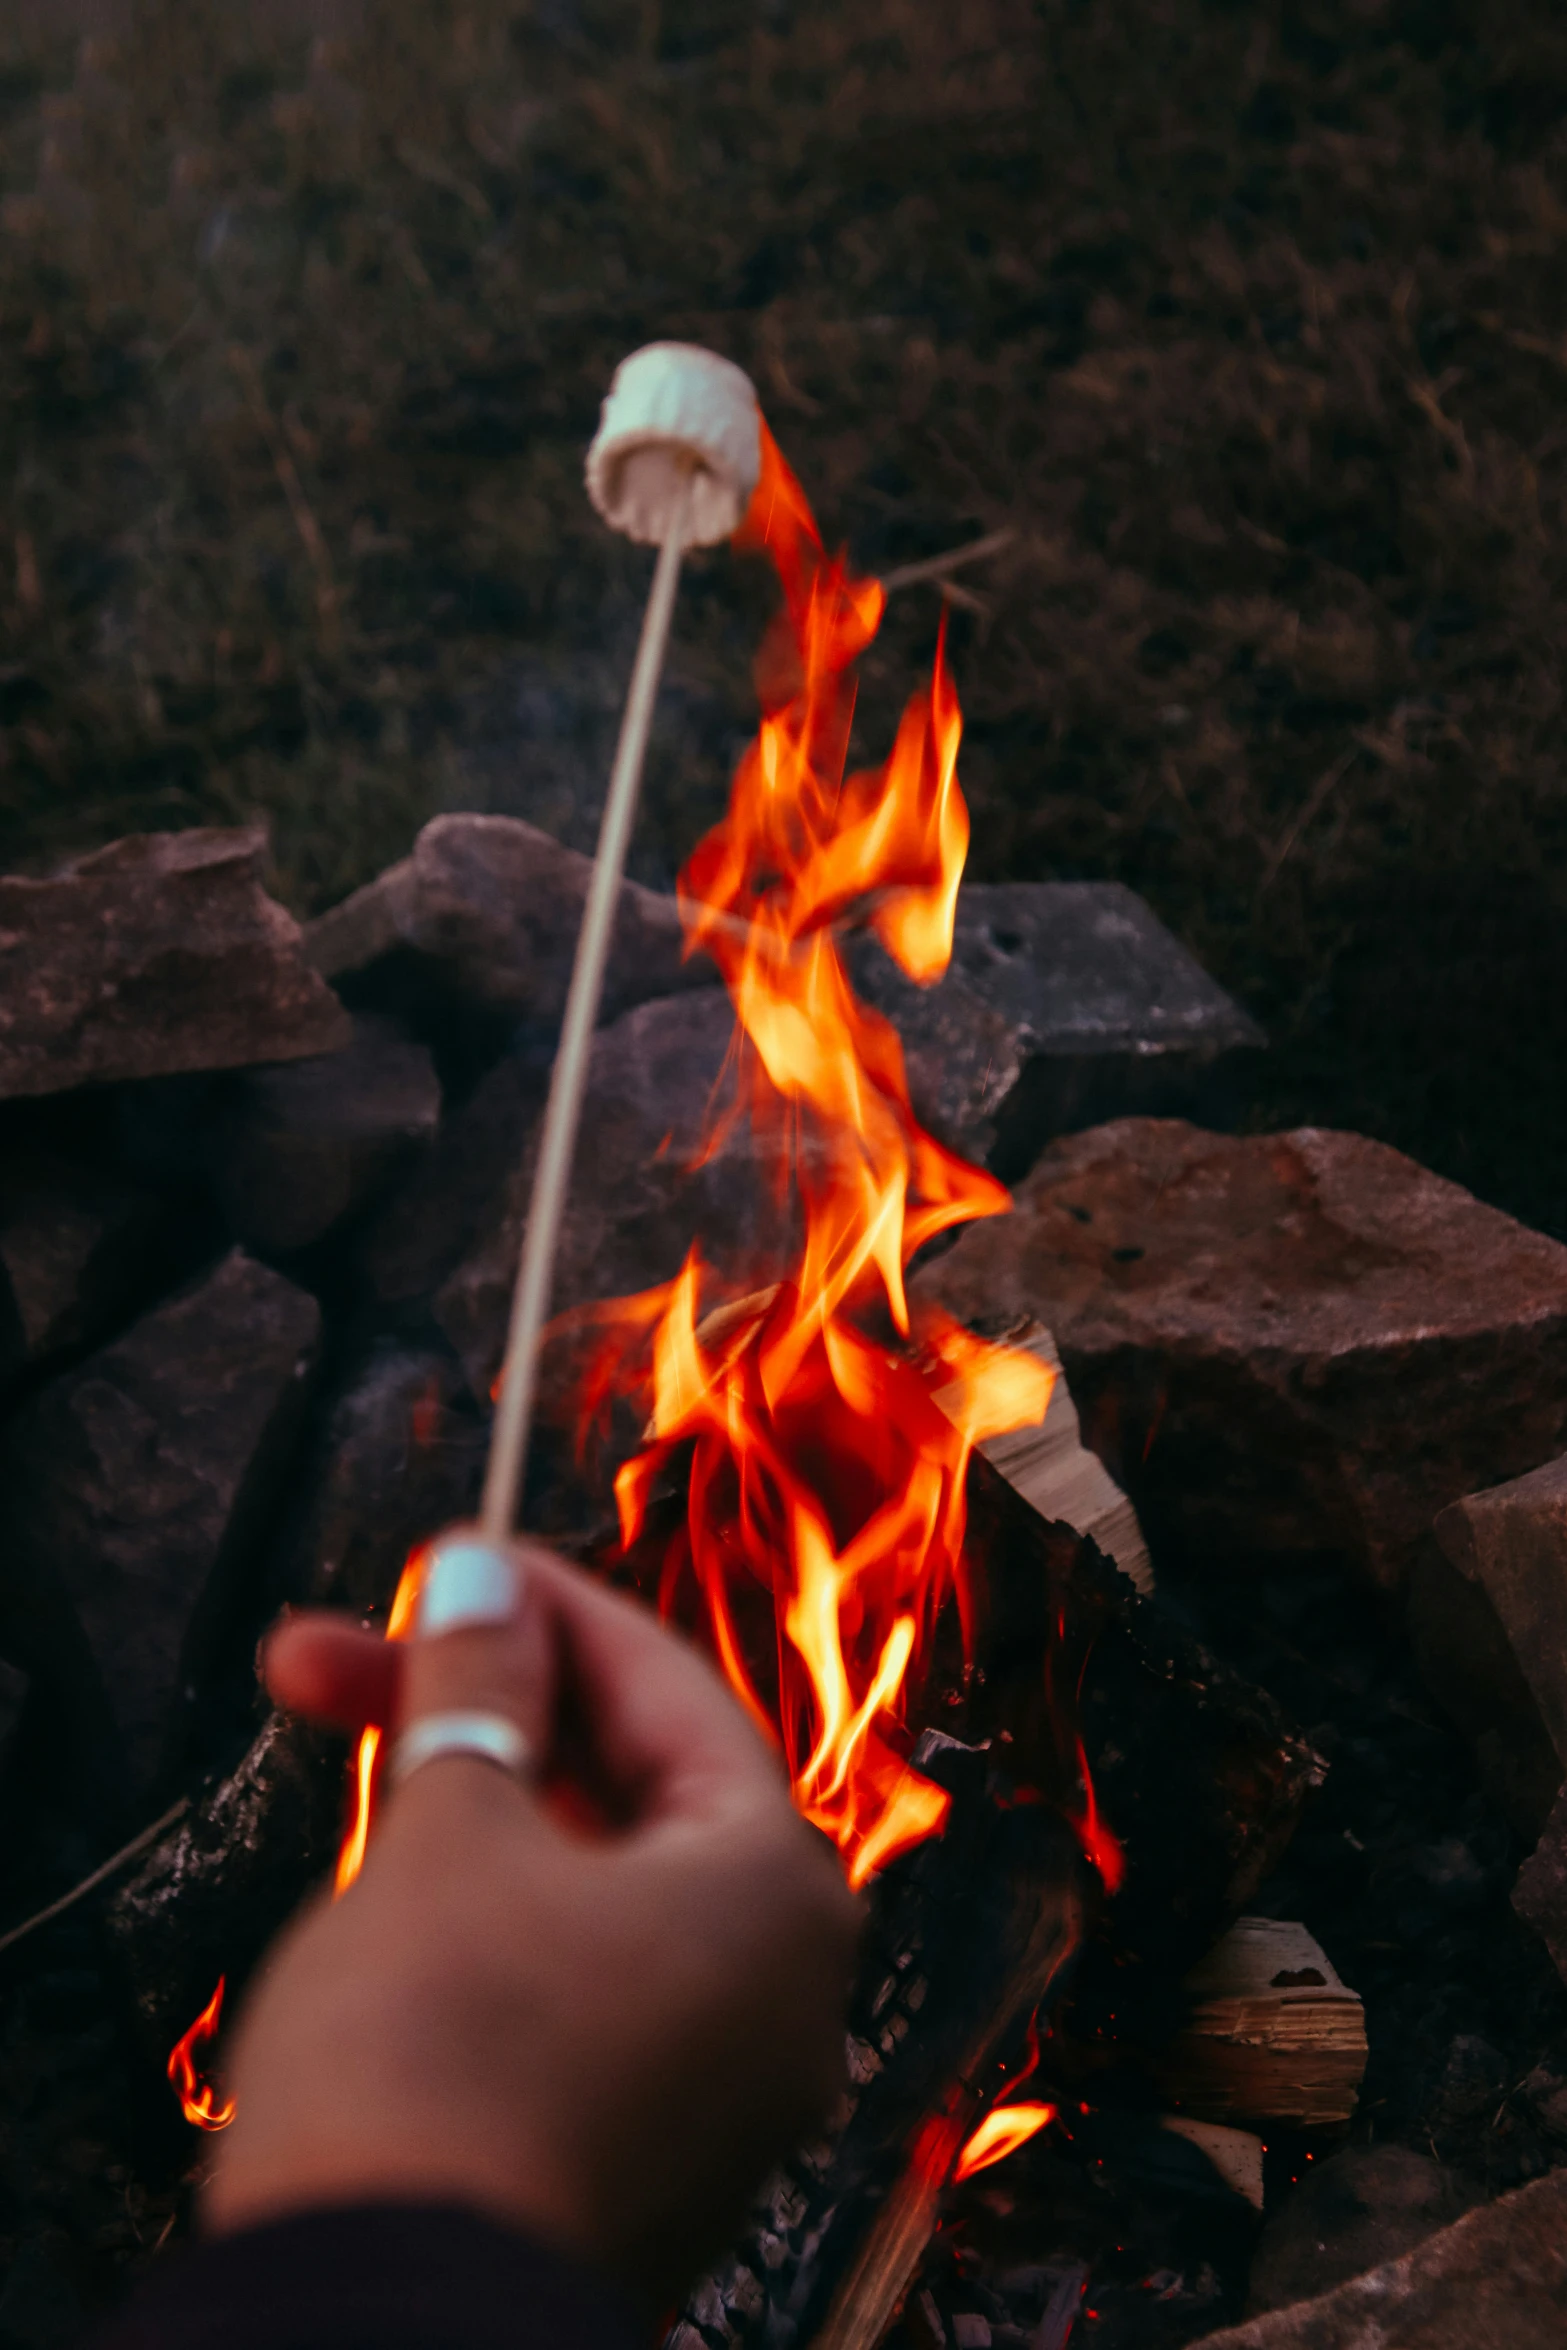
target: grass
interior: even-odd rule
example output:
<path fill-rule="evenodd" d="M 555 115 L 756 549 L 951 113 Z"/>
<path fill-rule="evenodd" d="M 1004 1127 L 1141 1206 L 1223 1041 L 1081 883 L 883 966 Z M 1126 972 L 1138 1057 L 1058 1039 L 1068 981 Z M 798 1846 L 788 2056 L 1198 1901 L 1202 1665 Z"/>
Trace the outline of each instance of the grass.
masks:
<path fill-rule="evenodd" d="M 128 829 L 267 818 L 281 893 L 303 912 L 330 902 L 394 857 L 438 808 L 505 808 L 590 844 L 648 561 L 598 528 L 581 492 L 580 460 L 614 362 L 655 334 L 704 340 L 746 364 L 829 533 L 884 570 L 1008 523 L 1018 535 L 953 615 L 977 876 L 1124 878 L 1267 1023 L 1277 1044 L 1259 1118 L 1359 1125 L 1547 1228 L 1567 1234 L 1567 944 L 1561 756 L 1567 460 L 1567 24 L 1548 0 L 995 0 L 719 5 L 717 0 L 365 0 L 314 41 L 280 0 L 126 0 L 114 33 L 66 37 L 61 4 L 0 35 L 0 433 L 9 492 L 0 547 L 0 815 L 8 864 L 33 865 Z M 720 553 L 692 567 L 637 854 L 645 877 L 666 881 L 721 795 L 752 715 L 748 669 L 766 589 Z M 939 605 L 921 588 L 896 598 L 866 675 L 861 730 L 878 743 L 931 647 Z"/>

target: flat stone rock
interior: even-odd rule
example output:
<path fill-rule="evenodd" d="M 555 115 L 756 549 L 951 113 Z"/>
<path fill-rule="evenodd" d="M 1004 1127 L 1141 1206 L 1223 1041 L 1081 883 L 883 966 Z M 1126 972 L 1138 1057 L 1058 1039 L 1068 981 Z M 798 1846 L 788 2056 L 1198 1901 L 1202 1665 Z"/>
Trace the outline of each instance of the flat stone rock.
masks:
<path fill-rule="evenodd" d="M 432 1145 L 369 1219 L 357 1249 L 362 1278 L 372 1298 L 383 1307 L 414 1308 L 426 1302 L 451 1270 L 477 1243 L 487 1215 L 497 1214 L 521 1160 L 545 1098 L 549 1070 L 531 1057 L 509 1050 L 487 1070 L 467 1098 L 447 1112 Z"/>
<path fill-rule="evenodd" d="M 205 1662 L 227 1626 L 302 1419 L 320 1338 L 320 1309 L 310 1295 L 236 1250 L 199 1282 L 142 1317 L 125 1335 L 46 1388 L 12 1426 L 3 1467 L 12 1504 L 8 1599 L 14 1627 L 0 1626 L 0 1644 L 57 1698 L 61 1730 L 120 1774 L 119 1795 L 131 1802 L 178 1759 Z"/>
<path fill-rule="evenodd" d="M 1011 1182 L 1023 1175 L 1050 1138 L 1122 1115 L 1183 1113 L 1221 1124 L 1241 1104 L 1257 1054 L 1267 1041 L 1259 1027 L 1201 968 L 1135 893 L 1109 882 L 964 885 L 958 895 L 952 960 L 944 979 L 927 989 L 912 984 L 869 937 L 854 944 L 850 960 L 856 988 L 895 1022 L 904 1041 L 913 1105 L 932 1132 Z"/>
<path fill-rule="evenodd" d="M 1567 1444 L 1567 1251 L 1384 1146 L 1357 1136 L 1313 1129 L 1237 1139 L 1175 1121 L 1122 1120 L 1053 1144 L 1016 1192 L 1016 1216 L 977 1223 L 914 1284 L 969 1322 L 996 1327 L 1031 1312 L 1054 1331 L 1090 1443 L 1105 1457 L 1135 1503 L 1156 1561 L 1165 1549 L 1198 1567 L 1243 1568 L 1260 1554 L 1349 1557 L 1383 1590 L 1401 1590 L 1437 1511 L 1464 1493 L 1535 1467 Z"/>
<path fill-rule="evenodd" d="M 335 981 L 401 961 L 438 994 L 546 1026 L 557 1025 L 563 1011 L 593 861 L 518 818 L 461 813 L 436 817 L 420 832 L 411 855 L 307 927 L 306 949 L 317 970 Z M 601 1015 L 606 1022 L 648 998 L 712 984 L 714 973 L 705 957 L 682 962 L 683 935 L 674 898 L 626 880 L 620 892 Z"/>
<path fill-rule="evenodd" d="M 1521 1868 L 1512 1895 L 1513 1908 L 1542 1938 L 1559 1973 L 1567 1982 L 1567 1788 L 1563 1789 L 1548 1817 L 1537 1848 Z"/>
<path fill-rule="evenodd" d="M 1349 2148 L 1308 2168 L 1264 2229 L 1250 2272 L 1247 2313 L 1254 2316 L 1310 2299 L 1403 2255 L 1482 2201 L 1481 2192 L 1426 2155 L 1390 2144 Z"/>
<path fill-rule="evenodd" d="M 753 1150 L 749 1124 L 732 1121 L 709 1159 L 693 1166 L 733 1033 L 734 1009 L 721 987 L 647 1003 L 622 1016 L 595 1041 L 553 1292 L 553 1310 L 640 1291 L 677 1274 L 693 1241 L 736 1289 L 777 1277 L 791 1227 Z M 483 1238 L 440 1289 L 436 1317 L 462 1358 L 477 1394 L 487 1393 L 499 1367 L 536 1153 L 537 1132 L 482 1224 Z"/>
<path fill-rule="evenodd" d="M 347 1015 L 305 956 L 299 927 L 262 887 L 265 831 L 247 828 L 130 836 L 66 865 L 48 878 L 0 875 L 0 1098 L 55 1093 L 86 1084 L 287 1060 L 337 1048 L 348 1040 Z"/>
<path fill-rule="evenodd" d="M 337 1052 L 241 1076 L 226 1110 L 212 1157 L 217 1189 L 229 1227 L 244 1244 L 265 1253 L 287 1253 L 310 1245 L 375 1198 L 401 1167 L 436 1135 L 441 1113 L 441 1087 L 430 1051 L 390 1021 L 361 1013 L 354 1020 L 351 1042 Z"/>
<path fill-rule="evenodd" d="M 45 1149 L 11 1147 L 0 1158 L 0 1379 L 23 1368 L 32 1369 L 87 1345 L 128 1314 L 157 1284 L 160 1272 L 172 1271 L 168 1209 L 151 1191 L 123 1182 L 82 1160 Z"/>
<path fill-rule="evenodd" d="M 1567 1459 L 1556 1459 L 1519 1478 L 1453 1502 L 1436 1520 L 1435 1533 L 1446 1557 L 1468 1583 L 1484 1593 L 1504 1631 L 1563 1769 L 1567 1773 Z"/>
<path fill-rule="evenodd" d="M 387 1609 L 410 1550 L 476 1508 L 486 1451 L 484 1426 L 464 1398 L 462 1373 L 450 1353 L 433 1346 L 385 1344 L 357 1366 L 328 1411 L 305 1479 L 308 1496 L 285 1581 L 289 1598 L 347 1608 L 358 1616 Z"/>
<path fill-rule="evenodd" d="M 1567 2170 L 1557 2170 L 1495 2203 L 1476 2209 L 1408 2251 L 1323 2295 L 1204 2337 L 1204 2350 L 1558 2350 L 1567 2335 Z"/>

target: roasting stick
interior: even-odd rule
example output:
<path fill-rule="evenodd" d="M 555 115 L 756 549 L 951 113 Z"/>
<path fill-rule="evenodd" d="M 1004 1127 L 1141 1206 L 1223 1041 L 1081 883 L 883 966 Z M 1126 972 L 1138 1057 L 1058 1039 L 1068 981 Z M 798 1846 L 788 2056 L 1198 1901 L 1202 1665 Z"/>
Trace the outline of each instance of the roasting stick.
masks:
<path fill-rule="evenodd" d="M 481 1534 L 502 1543 L 514 1529 L 537 1392 L 539 1356 L 610 944 L 684 551 L 731 535 L 744 513 L 760 471 L 760 418 L 753 387 L 738 367 L 696 346 L 655 343 L 634 354 L 618 368 L 587 463 L 589 496 L 611 525 L 660 550 L 619 737 L 552 1078 L 519 1267 L 480 1513 Z"/>

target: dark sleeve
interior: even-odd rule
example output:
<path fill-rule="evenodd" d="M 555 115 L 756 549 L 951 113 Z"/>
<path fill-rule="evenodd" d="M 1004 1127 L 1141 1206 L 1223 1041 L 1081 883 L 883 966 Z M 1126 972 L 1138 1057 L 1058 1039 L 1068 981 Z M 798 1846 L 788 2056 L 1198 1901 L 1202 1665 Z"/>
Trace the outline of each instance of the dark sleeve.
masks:
<path fill-rule="evenodd" d="M 645 2350 L 650 2337 L 612 2291 L 593 2275 L 495 2222 L 462 2208 L 383 2204 L 314 2210 L 192 2246 L 147 2280 L 123 2310 L 92 2338 L 90 2350 Z"/>

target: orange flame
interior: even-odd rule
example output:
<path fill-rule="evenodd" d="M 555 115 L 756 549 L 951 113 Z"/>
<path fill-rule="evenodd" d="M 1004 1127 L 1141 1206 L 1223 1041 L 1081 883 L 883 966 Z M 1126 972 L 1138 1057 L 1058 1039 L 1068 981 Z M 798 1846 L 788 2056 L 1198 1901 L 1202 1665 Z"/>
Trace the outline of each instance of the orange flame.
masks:
<path fill-rule="evenodd" d="M 1006 2158 L 1055 2119 L 1058 2108 L 1052 2103 L 1020 2102 L 996 2107 L 981 2121 L 964 2146 L 953 2174 L 955 2184 Z"/>
<path fill-rule="evenodd" d="M 356 1880 L 364 1864 L 379 1782 L 378 1765 L 383 1735 L 381 1727 L 369 1726 L 360 1733 L 352 1769 L 354 1799 L 352 1816 L 340 1846 L 334 1882 L 334 1898 L 340 1898 Z M 388 1639 L 404 1639 L 411 1625 L 425 1571 L 428 1546 L 420 1546 L 408 1557 L 396 1588 L 385 1632 Z"/>
<path fill-rule="evenodd" d="M 202 2130 L 217 2131 L 226 2128 L 234 2120 L 237 2108 L 231 2096 L 220 2099 L 214 2083 L 202 2078 L 196 2062 L 196 2051 L 217 2034 L 227 1978 L 221 1976 L 210 2000 L 171 2051 L 166 2070 L 187 2121 Z"/>
<path fill-rule="evenodd" d="M 703 1268 L 695 1247 L 673 1285 L 619 1305 L 624 1341 L 601 1348 L 588 1382 L 591 1413 L 651 1322 L 652 1443 L 616 1479 L 623 1545 L 642 1533 L 660 1468 L 674 1447 L 691 1448 L 687 1524 L 664 1565 L 662 1607 L 693 1580 L 724 1672 L 760 1727 L 782 1744 L 799 1809 L 838 1843 L 853 1885 L 944 1824 L 950 1798 L 910 1768 L 909 1698 L 919 1689 L 941 1607 L 955 1597 L 968 1641 L 965 1475 L 974 1443 L 1044 1416 L 1053 1374 L 1026 1353 L 985 1343 L 941 1314 L 910 1315 L 903 1274 L 916 1249 L 949 1226 L 1009 1208 L 1005 1187 L 924 1132 L 913 1113 L 898 1033 L 851 991 L 836 934 L 851 922 L 870 929 L 910 978 L 929 984 L 946 970 L 970 825 L 955 771 L 962 718 L 940 641 L 928 690 L 910 700 L 885 763 L 844 776 L 854 702 L 852 668 L 879 626 L 884 592 L 827 556 L 802 491 L 764 427 L 762 480 L 737 543 L 767 550 L 784 586 L 784 608 L 758 665 L 764 716 L 734 779 L 727 816 L 696 848 L 678 882 L 688 947 L 711 953 L 735 1003 L 735 1107 L 803 1211 L 803 1242 L 791 1278 L 700 1323 Z"/>

